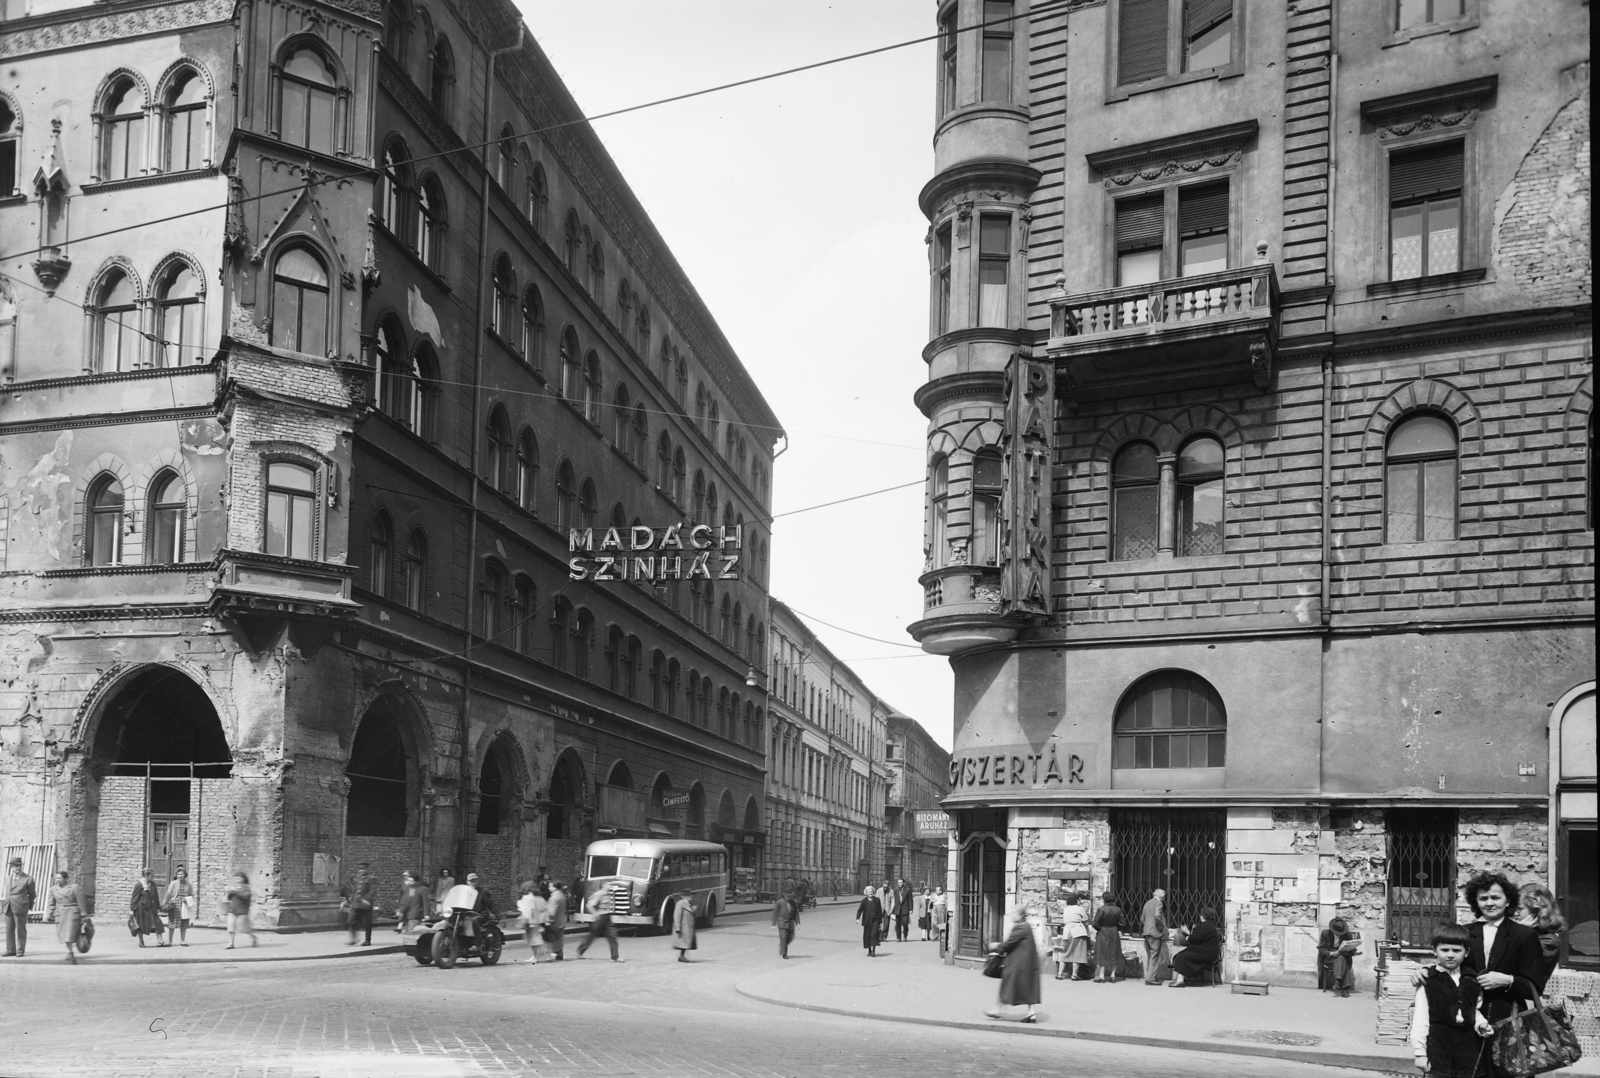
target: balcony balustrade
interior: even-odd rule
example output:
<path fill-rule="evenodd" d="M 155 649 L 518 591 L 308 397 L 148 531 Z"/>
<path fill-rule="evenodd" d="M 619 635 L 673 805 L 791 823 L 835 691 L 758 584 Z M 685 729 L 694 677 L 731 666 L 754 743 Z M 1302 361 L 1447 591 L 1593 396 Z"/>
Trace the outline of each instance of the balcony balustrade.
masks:
<path fill-rule="evenodd" d="M 928 571 L 920 578 L 925 594 L 925 617 L 911 626 L 910 631 L 926 651 L 938 654 L 952 654 L 968 648 L 1009 640 L 1015 637 L 1019 627 L 1001 618 L 1001 573 L 997 566 L 956 565 Z"/>

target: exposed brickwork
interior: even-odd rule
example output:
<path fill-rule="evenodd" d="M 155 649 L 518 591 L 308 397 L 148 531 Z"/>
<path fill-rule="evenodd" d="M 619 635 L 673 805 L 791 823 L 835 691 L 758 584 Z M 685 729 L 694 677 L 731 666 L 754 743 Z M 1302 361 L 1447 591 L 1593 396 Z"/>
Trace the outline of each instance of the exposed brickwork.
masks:
<path fill-rule="evenodd" d="M 108 775 L 101 781 L 99 795 L 99 826 L 96 858 L 95 911 L 113 926 L 119 918 L 125 919 L 133 888 L 145 863 L 145 779 L 141 776 Z"/>
<path fill-rule="evenodd" d="M 1462 809 L 1459 816 L 1457 851 L 1457 881 L 1459 887 L 1479 872 L 1502 872 L 1514 882 L 1549 884 L 1548 859 L 1548 818 L 1543 809 L 1503 808 Z M 1465 923 L 1475 917 L 1458 891 L 1457 918 Z"/>
<path fill-rule="evenodd" d="M 1582 93 L 1560 110 L 1522 161 L 1511 184 L 1498 197 L 1492 262 L 1522 288 L 1530 301 L 1544 305 L 1592 303 L 1590 105 L 1587 62 L 1582 65 Z"/>

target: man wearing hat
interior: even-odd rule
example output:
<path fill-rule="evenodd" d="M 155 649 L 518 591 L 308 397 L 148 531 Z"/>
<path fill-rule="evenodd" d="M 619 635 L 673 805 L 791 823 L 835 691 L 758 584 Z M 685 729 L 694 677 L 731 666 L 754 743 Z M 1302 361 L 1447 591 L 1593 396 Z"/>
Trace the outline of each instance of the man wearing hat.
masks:
<path fill-rule="evenodd" d="M 4 889 L 0 896 L 3 906 L 6 928 L 6 957 L 20 957 L 25 954 L 27 939 L 27 919 L 36 899 L 36 888 L 33 879 L 26 873 L 20 855 L 10 858 Z"/>

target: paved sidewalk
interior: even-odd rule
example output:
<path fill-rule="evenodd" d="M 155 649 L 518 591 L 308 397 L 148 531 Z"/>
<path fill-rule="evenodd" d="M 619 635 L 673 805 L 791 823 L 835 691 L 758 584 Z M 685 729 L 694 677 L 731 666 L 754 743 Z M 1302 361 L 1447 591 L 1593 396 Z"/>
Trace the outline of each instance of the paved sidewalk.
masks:
<path fill-rule="evenodd" d="M 984 1012 L 995 1007 L 999 983 L 972 969 L 943 965 L 932 942 L 887 943 L 872 960 L 859 951 L 805 962 L 803 937 L 791 945 L 791 961 L 784 969 L 737 983 L 736 991 L 750 999 L 802 1009 L 906 1023 L 997 1030 L 1005 1033 L 1125 1043 L 1207 1052 L 1261 1056 L 1392 1073 L 1415 1074 L 1408 1045 L 1378 1045 L 1374 1040 L 1376 1002 L 1370 994 L 1343 999 L 1312 990 L 1274 987 L 1268 996 L 1234 995 L 1227 985 L 1177 989 L 1147 986 L 1137 980 L 1109 984 L 1057 981 L 1046 971 L 1038 1025 L 1018 1023 L 1021 1009 L 1004 1022 L 987 1019 Z M 1600 1062 L 1586 1059 L 1562 1074 L 1600 1075 Z"/>

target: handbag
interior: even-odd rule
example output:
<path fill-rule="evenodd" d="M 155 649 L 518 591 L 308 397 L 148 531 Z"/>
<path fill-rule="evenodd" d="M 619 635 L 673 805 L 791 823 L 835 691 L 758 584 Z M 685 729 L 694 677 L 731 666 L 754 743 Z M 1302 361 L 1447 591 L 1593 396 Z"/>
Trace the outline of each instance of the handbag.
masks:
<path fill-rule="evenodd" d="M 1541 1002 L 1537 1002 L 1495 1023 L 1489 1049 L 1491 1058 L 1498 1069 L 1514 1078 L 1525 1078 L 1571 1065 L 1582 1057 L 1582 1049 L 1572 1029 L 1564 1008 L 1548 1009 Z"/>
<path fill-rule="evenodd" d="M 993 952 L 987 956 L 982 972 L 984 977 L 997 978 L 1002 978 L 1006 956 L 1001 952 Z"/>
<path fill-rule="evenodd" d="M 127 924 L 131 936 L 137 936 L 140 934 L 139 929 L 139 922 L 136 914 L 130 913 L 127 920 Z"/>
<path fill-rule="evenodd" d="M 925 931 L 931 929 L 931 916 L 925 912 L 918 920 L 918 927 Z"/>
<path fill-rule="evenodd" d="M 92 919 L 87 916 L 81 916 L 79 930 L 76 942 L 76 947 L 79 953 L 86 953 L 90 950 L 95 931 Z"/>

